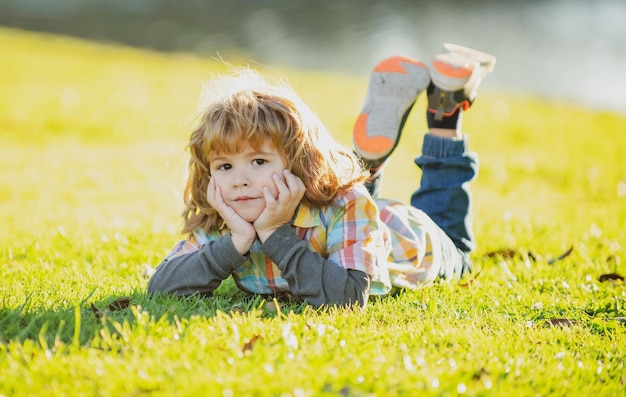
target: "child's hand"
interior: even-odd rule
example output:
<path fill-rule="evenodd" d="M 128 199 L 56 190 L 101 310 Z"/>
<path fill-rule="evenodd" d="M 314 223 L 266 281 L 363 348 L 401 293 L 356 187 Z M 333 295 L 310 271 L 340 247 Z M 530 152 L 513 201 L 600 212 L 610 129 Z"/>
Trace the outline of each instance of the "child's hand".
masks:
<path fill-rule="evenodd" d="M 207 201 L 219 214 L 222 218 L 231 232 L 232 241 L 237 251 L 243 255 L 248 251 L 254 241 L 256 236 L 256 232 L 252 224 L 239 216 L 233 208 L 226 204 L 223 198 L 221 190 L 211 177 L 208 185 L 207 194 Z"/>
<path fill-rule="evenodd" d="M 278 197 L 273 197 L 269 188 L 265 187 L 263 191 L 266 203 L 266 207 L 257 219 L 253 224 L 260 241 L 263 242 L 279 227 L 289 222 L 293 216 L 304 195 L 306 189 L 301 179 L 293 174 L 288 170 L 284 170 L 282 174 L 274 174 L 273 179 L 278 193 Z"/>

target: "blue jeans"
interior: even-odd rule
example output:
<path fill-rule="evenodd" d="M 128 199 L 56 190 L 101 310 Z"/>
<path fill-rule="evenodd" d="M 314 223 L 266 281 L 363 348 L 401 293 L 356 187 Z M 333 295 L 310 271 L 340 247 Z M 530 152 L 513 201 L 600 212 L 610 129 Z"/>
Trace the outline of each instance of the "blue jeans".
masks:
<path fill-rule="evenodd" d="M 442 278 L 458 278 L 471 271 L 472 267 L 469 254 L 475 247 L 475 243 L 472 228 L 470 181 L 474 179 L 478 171 L 478 158 L 477 154 L 468 150 L 468 137 L 464 136 L 463 140 L 455 140 L 437 137 L 426 133 L 422 148 L 422 154 L 415 159 L 415 163 L 421 168 L 422 172 L 420 187 L 411 195 L 411 205 L 421 210 L 436 224 L 443 264 L 439 273 Z M 373 197 L 377 197 L 380 191 L 382 172 L 367 185 Z"/>

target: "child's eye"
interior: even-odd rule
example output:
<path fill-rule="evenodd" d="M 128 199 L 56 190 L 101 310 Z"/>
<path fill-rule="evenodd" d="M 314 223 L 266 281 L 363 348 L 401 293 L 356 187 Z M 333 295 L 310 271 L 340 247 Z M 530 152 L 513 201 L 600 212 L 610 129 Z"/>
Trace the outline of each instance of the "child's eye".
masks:
<path fill-rule="evenodd" d="M 267 161 L 263 159 L 254 159 L 253 162 L 255 165 L 261 165 L 266 163 Z"/>
<path fill-rule="evenodd" d="M 226 171 L 231 169 L 232 167 L 232 165 L 227 163 L 226 164 L 222 164 L 217 166 L 216 168 L 217 170 Z"/>

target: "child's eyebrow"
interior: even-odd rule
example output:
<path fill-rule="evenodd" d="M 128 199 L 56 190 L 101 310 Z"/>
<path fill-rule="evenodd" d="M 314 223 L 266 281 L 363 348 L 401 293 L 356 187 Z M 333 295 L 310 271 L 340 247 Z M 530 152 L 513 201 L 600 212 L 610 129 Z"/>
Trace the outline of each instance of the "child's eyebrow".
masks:
<path fill-rule="evenodd" d="M 275 151 L 255 151 L 250 153 L 253 155 L 258 155 L 267 156 L 277 154 L 277 152 Z"/>
<path fill-rule="evenodd" d="M 209 159 L 210 162 L 221 161 L 226 161 L 229 159 L 225 156 L 219 155 L 215 156 L 210 156 Z"/>
<path fill-rule="evenodd" d="M 278 154 L 278 151 L 274 150 L 264 150 L 260 149 L 258 150 L 254 149 L 250 149 L 244 152 L 243 151 L 243 155 L 251 157 L 258 156 L 269 156 L 273 155 Z"/>

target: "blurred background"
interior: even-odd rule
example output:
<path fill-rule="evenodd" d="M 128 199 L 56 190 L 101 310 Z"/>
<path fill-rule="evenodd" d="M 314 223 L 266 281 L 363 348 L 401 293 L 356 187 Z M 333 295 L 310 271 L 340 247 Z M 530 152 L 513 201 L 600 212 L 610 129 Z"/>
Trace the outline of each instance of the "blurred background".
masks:
<path fill-rule="evenodd" d="M 440 51 L 441 43 L 446 41 L 473 47 L 497 55 L 498 63 L 494 72 L 483 84 L 495 90 L 515 91 L 551 99 L 570 101 L 594 108 L 626 113 L 626 1 L 622 0 L 438 0 L 383 0 L 129 0 L 0 0 L 0 26 L 55 33 L 158 50 L 191 52 L 228 61 L 232 57 L 266 65 L 366 74 L 377 61 L 388 55 L 400 53 L 426 60 Z"/>

